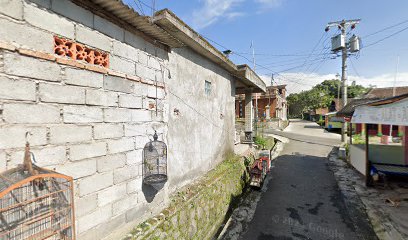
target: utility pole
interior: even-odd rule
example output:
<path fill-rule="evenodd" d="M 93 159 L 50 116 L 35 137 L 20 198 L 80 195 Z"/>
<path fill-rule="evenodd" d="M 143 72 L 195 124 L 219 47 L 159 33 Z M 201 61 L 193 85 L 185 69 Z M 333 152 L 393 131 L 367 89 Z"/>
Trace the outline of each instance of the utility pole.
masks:
<path fill-rule="evenodd" d="M 325 30 L 327 33 L 331 27 L 336 27 L 341 30 L 341 35 L 332 38 L 332 51 L 336 52 L 341 50 L 342 54 L 342 103 L 342 107 L 347 106 L 347 67 L 348 49 L 347 36 L 346 32 L 348 28 L 354 29 L 357 24 L 362 20 L 358 19 L 354 20 L 345 20 L 334 22 L 329 22 Z M 342 125 L 341 141 L 345 143 L 346 139 L 347 123 L 344 121 Z"/>
<path fill-rule="evenodd" d="M 268 92 L 269 98 L 269 102 L 268 106 L 272 105 L 271 104 L 271 89 L 273 86 L 274 76 L 273 78 L 273 73 L 271 73 L 271 85 L 270 83 L 271 87 L 270 90 Z"/>
<path fill-rule="evenodd" d="M 339 82 L 338 87 L 337 99 L 337 103 L 340 104 L 340 92 L 341 84 L 340 83 L 342 82 Z M 340 76 L 341 75 L 337 73 L 336 76 L 336 80 L 339 80 Z"/>
<path fill-rule="evenodd" d="M 257 132 L 258 116 L 258 93 L 255 93 L 255 121 L 256 133 L 255 133 L 257 136 Z M 253 41 L 251 41 L 251 45 L 253 61 L 253 68 L 254 72 L 256 72 L 256 68 L 255 55 L 255 51 Z"/>

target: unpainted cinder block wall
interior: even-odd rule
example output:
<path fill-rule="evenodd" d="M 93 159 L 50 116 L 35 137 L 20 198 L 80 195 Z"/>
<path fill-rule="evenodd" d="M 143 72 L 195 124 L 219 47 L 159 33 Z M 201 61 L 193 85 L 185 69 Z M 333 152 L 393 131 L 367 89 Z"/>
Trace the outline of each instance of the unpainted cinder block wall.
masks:
<path fill-rule="evenodd" d="M 161 74 L 160 64 L 166 65 L 168 61 L 168 53 L 155 47 L 138 36 L 117 26 L 66 0 L 41 1 L 1 0 L 0 5 L 0 42 L 3 47 L 0 52 L 0 172 L 12 168 L 23 161 L 26 131 L 31 133 L 29 140 L 38 165 L 75 177 L 75 196 L 76 226 L 78 239 L 102 239 L 114 230 L 126 224 L 134 224 L 146 218 L 166 205 L 167 188 L 164 188 L 153 202 L 148 203 L 142 190 L 142 149 L 152 136 L 154 129 L 158 130 L 160 140 L 167 141 L 167 99 L 164 87 L 156 88 L 153 81 L 157 80 L 163 86 L 165 74 Z M 110 68 L 93 71 L 84 68 L 87 64 L 76 64 L 74 60 L 54 56 L 54 34 L 106 52 L 110 55 Z M 159 110 L 157 116 L 154 106 Z"/>
<path fill-rule="evenodd" d="M 171 197 L 171 204 L 158 215 L 145 221 L 137 226 L 126 236 L 125 240 L 137 240 L 164 239 L 172 240 L 187 239 L 200 240 L 215 239 L 218 232 L 223 223 L 227 222 L 228 212 L 234 209 L 239 201 L 243 190 L 249 180 L 243 160 L 238 157 L 234 157 L 224 161 L 203 177 L 181 189 Z"/>
<path fill-rule="evenodd" d="M 234 80 L 226 71 L 188 48 L 174 49 L 169 52 L 155 46 L 127 28 L 123 28 L 67 0 L 5 0 L 0 2 L 0 172 L 22 163 L 26 131 L 31 133 L 29 140 L 38 165 L 72 176 L 75 180 L 75 199 L 77 235 L 79 240 L 112 238 L 112 232 L 122 229 L 124 233 L 138 223 L 157 213 L 169 204 L 169 194 L 216 166 L 233 147 L 234 125 Z M 142 148 L 152 137 L 153 129 L 158 130 L 159 138 L 169 144 L 168 169 L 169 181 L 154 197 L 146 196 L 142 183 Z M 54 35 L 78 42 L 88 47 L 109 53 L 109 70 L 54 55 Z M 211 95 L 205 95 L 205 80 L 211 82 Z M 154 80 L 158 82 L 157 90 Z M 180 114 L 175 114 L 176 108 Z"/>

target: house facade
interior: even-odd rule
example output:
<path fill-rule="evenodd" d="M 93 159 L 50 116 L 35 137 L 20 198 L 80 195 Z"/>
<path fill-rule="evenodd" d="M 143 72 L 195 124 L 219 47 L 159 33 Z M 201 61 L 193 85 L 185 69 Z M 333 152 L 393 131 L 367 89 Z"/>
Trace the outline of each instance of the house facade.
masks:
<path fill-rule="evenodd" d="M 170 194 L 216 166 L 228 153 L 232 152 L 235 133 L 235 96 L 238 91 L 249 96 L 254 92 L 263 92 L 266 88 L 261 79 L 247 66 L 237 66 L 167 9 L 156 13 L 153 18 L 140 15 L 121 1 L 111 0 L 17 0 L 0 2 L 0 106 L 0 171 L 11 169 L 23 161 L 25 141 L 29 141 L 38 166 L 53 170 L 74 177 L 76 231 L 77 239 L 110 239 L 114 232 L 125 232 L 141 221 L 157 213 L 168 204 Z M 143 185 L 143 149 L 157 131 L 160 140 L 167 144 L 167 169 L 168 181 L 159 190 Z M 248 115 L 247 129 L 252 130 L 252 116 Z"/>
<path fill-rule="evenodd" d="M 286 85 L 280 85 L 278 86 L 270 86 L 266 88 L 266 93 L 252 95 L 252 103 L 254 110 L 254 116 L 265 120 L 274 119 L 287 120 L 287 110 L 288 110 L 286 98 Z M 243 118 L 245 115 L 245 108 L 243 107 L 244 95 L 237 95 L 235 102 L 235 113 L 237 118 Z"/>

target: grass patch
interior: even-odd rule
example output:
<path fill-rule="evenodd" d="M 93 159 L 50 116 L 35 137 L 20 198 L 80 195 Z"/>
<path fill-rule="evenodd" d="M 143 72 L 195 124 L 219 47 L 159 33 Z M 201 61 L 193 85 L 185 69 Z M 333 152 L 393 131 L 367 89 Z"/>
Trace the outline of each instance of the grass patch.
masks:
<path fill-rule="evenodd" d="M 365 139 L 359 134 L 353 136 L 353 141 L 352 139 L 353 144 L 365 144 Z"/>
<path fill-rule="evenodd" d="M 273 138 L 265 138 L 262 136 L 259 135 L 255 137 L 255 141 L 254 141 L 256 145 L 257 145 L 262 149 L 267 149 L 269 150 L 273 148 L 275 144 L 275 139 Z"/>

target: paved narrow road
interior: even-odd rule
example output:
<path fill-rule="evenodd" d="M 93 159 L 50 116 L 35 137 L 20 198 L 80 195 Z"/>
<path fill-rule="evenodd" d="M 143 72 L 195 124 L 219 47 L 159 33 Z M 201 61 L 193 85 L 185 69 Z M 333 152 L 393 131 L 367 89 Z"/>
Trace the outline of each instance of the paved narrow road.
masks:
<path fill-rule="evenodd" d="M 339 144 L 340 135 L 325 132 L 314 123 L 299 120 L 294 122 L 283 132 L 270 132 L 289 138 L 289 143 L 285 144 L 284 149 L 275 162 L 275 166 L 271 172 L 272 176 L 267 189 L 262 195 L 256 209 L 255 214 L 246 232 L 241 235 L 239 239 L 258 240 L 275 239 L 279 240 L 302 239 L 343 239 L 347 240 L 362 239 L 375 239 L 375 236 L 370 234 L 362 237 L 362 232 L 372 232 L 372 229 L 356 229 L 355 221 L 367 221 L 363 215 L 360 220 L 349 214 L 350 207 L 346 205 L 336 183 L 333 173 L 329 170 L 327 157 L 335 145 Z"/>

